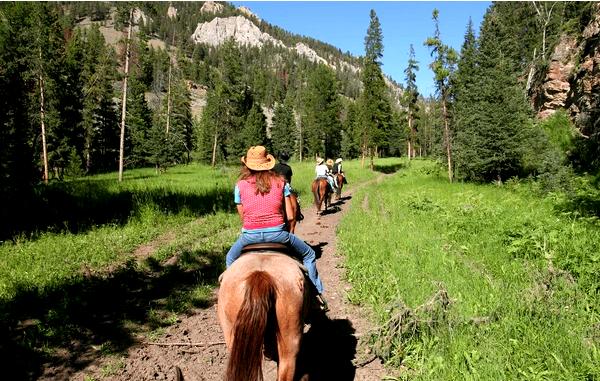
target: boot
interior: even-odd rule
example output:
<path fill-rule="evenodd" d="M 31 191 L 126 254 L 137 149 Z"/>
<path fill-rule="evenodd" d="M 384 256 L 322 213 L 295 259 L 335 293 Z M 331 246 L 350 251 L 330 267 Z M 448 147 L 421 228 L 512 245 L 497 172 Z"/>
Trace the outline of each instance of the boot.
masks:
<path fill-rule="evenodd" d="M 318 294 L 316 297 L 319 305 L 319 308 L 324 312 L 328 312 L 329 310 L 328 304 L 322 294 Z"/>

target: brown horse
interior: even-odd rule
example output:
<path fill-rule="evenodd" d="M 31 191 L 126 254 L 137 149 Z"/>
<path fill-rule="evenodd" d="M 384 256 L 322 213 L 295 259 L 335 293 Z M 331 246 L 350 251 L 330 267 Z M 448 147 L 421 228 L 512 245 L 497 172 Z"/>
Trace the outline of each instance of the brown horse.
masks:
<path fill-rule="evenodd" d="M 344 182 L 344 177 L 341 173 L 337 173 L 339 174 L 336 174 L 337 187 L 336 192 L 336 199 L 338 199 L 338 201 L 341 197 L 341 194 Z"/>
<path fill-rule="evenodd" d="M 325 210 L 326 211 L 330 204 L 331 198 L 331 189 L 327 179 L 319 177 L 312 181 L 311 189 L 314 197 L 314 203 L 317 210 L 317 214 L 319 213 L 324 202 Z"/>
<path fill-rule="evenodd" d="M 303 331 L 304 319 L 308 312 L 307 308 L 309 291 L 305 281 L 305 277 L 297 262 L 285 254 L 267 252 L 265 253 L 249 253 L 242 256 L 237 260 L 224 272 L 218 296 L 217 314 L 230 354 L 225 377 L 225 381 L 251 381 L 262 380 L 262 366 L 263 348 L 266 356 L 278 362 L 277 381 L 293 381 L 296 370 L 296 361 L 300 348 Z"/>

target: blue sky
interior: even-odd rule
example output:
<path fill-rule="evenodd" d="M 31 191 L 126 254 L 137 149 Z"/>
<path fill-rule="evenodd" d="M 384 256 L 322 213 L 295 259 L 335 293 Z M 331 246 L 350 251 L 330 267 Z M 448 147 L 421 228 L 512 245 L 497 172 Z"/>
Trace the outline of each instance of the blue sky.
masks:
<path fill-rule="evenodd" d="M 477 34 L 484 15 L 491 2 L 474 1 L 248 1 L 234 1 L 235 6 L 246 6 L 261 19 L 295 34 L 307 36 L 323 41 L 357 56 L 364 54 L 364 40 L 370 21 L 369 12 L 374 9 L 380 21 L 383 35 L 383 71 L 397 82 L 404 84 L 405 80 L 404 70 L 407 65 L 410 43 L 414 46 L 416 58 L 419 62 L 419 70 L 417 74 L 417 84 L 420 92 L 426 96 L 434 93 L 433 75 L 428 66 L 431 61 L 429 49 L 423 43 L 427 37 L 433 36 L 434 28 L 432 12 L 435 7 L 439 10 L 440 31 L 442 41 L 459 51 L 463 41 L 469 16 L 473 22 Z"/>

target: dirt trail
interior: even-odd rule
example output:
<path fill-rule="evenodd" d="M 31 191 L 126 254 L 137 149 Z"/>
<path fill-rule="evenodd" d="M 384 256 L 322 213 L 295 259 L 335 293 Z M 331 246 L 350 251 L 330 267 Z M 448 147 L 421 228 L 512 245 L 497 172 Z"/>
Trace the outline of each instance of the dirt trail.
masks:
<path fill-rule="evenodd" d="M 312 329 L 305 333 L 306 361 L 309 366 L 312 381 L 326 380 L 347 381 L 379 381 L 385 374 L 382 364 L 377 359 L 357 368 L 353 363 L 353 359 L 368 359 L 368 355 L 356 351 L 364 351 L 365 346 L 360 345 L 360 338 L 371 328 L 365 311 L 347 302 L 346 295 L 350 287 L 343 277 L 342 259 L 336 252 L 336 228 L 343 215 L 349 208 L 354 189 L 344 190 L 342 200 L 334 203 L 329 212 L 321 216 L 316 215 L 314 206 L 308 204 L 313 200 L 303 199 L 305 220 L 297 225 L 296 234 L 313 246 L 321 248 L 321 256 L 316 263 L 325 287 L 325 294 L 330 306 L 328 326 L 317 331 Z M 74 374 L 70 379 L 79 381 L 90 380 L 175 380 L 174 366 L 180 367 L 187 381 L 215 381 L 223 379 L 227 355 L 217 318 L 216 304 L 208 308 L 194 310 L 190 316 L 184 316 L 153 344 L 144 342 L 130 348 L 126 356 L 118 360 L 104 358 L 95 362 Z M 276 381 L 276 363 L 265 360 L 264 371 L 266 381 Z"/>

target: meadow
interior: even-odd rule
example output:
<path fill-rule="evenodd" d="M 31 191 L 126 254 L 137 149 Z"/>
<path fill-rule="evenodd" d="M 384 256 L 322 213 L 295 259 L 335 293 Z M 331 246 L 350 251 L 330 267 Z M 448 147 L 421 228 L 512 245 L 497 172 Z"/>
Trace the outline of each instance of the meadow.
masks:
<path fill-rule="evenodd" d="M 370 337 L 371 350 L 402 371 L 398 379 L 423 380 L 591 380 L 600 378 L 600 261 L 600 226 L 596 218 L 583 218 L 563 209 L 559 197 L 539 197 L 527 183 L 510 182 L 500 185 L 449 184 L 442 171 L 432 162 L 416 160 L 395 174 L 354 194 L 353 207 L 338 228 L 341 250 L 347 261 L 347 277 L 353 287 L 349 297 L 351 302 L 372 308 L 380 326 Z"/>
<path fill-rule="evenodd" d="M 373 172 L 352 161 L 344 163 L 350 187 L 356 187 L 350 209 L 338 229 L 340 254 L 346 257 L 347 277 L 352 285 L 348 300 L 372 310 L 377 328 L 368 341 L 372 351 L 401 372 L 398 379 L 424 380 L 471 379 L 567 380 L 600 378 L 600 305 L 600 227 L 596 218 L 587 218 L 569 210 L 559 195 L 540 196 L 530 183 L 511 181 L 501 185 L 449 184 L 438 164 L 423 160 L 378 159 Z M 224 266 L 224 255 L 241 228 L 231 197 L 239 166 L 215 168 L 196 164 L 175 167 L 159 175 L 151 169 L 126 170 L 124 183 L 118 183 L 114 173 L 51 184 L 38 190 L 37 218 L 22 222 L 20 233 L 0 244 L 0 317 L 7 323 L 1 335 L 0 357 L 18 362 L 29 372 L 24 378 L 34 378 L 44 363 L 66 350 L 76 358 L 92 345 L 108 355 L 120 353 L 141 336 L 157 337 L 182 314 L 213 304 L 212 291 Z M 293 183 L 305 207 L 311 203 L 310 183 L 314 175 L 314 162 L 293 163 Z"/>
<path fill-rule="evenodd" d="M 204 307 L 213 303 L 212 290 L 216 287 L 218 275 L 223 271 L 225 254 L 239 233 L 240 224 L 233 200 L 233 187 L 239 172 L 239 165 L 214 168 L 200 164 L 172 167 L 166 173 L 158 174 L 152 169 L 126 170 L 123 183 L 117 183 L 115 173 L 87 177 L 41 186 L 30 203 L 13 222 L 13 229 L 19 232 L 7 238 L 5 233 L 0 246 L 0 319 L 6 323 L 0 333 L 0 358 L 22 364 L 23 378 L 32 379 L 41 368 L 41 364 L 66 350 L 74 357 L 85 356 L 86 348 L 93 346 L 108 354 L 116 354 L 128 347 L 139 334 L 155 336 L 177 321 L 177 315 L 188 313 L 195 307 Z M 291 163 L 294 171 L 293 185 L 298 190 L 302 204 L 308 206 L 312 201 L 310 183 L 314 176 L 314 162 Z M 351 186 L 373 179 L 377 175 L 352 161 L 345 164 Z"/>

